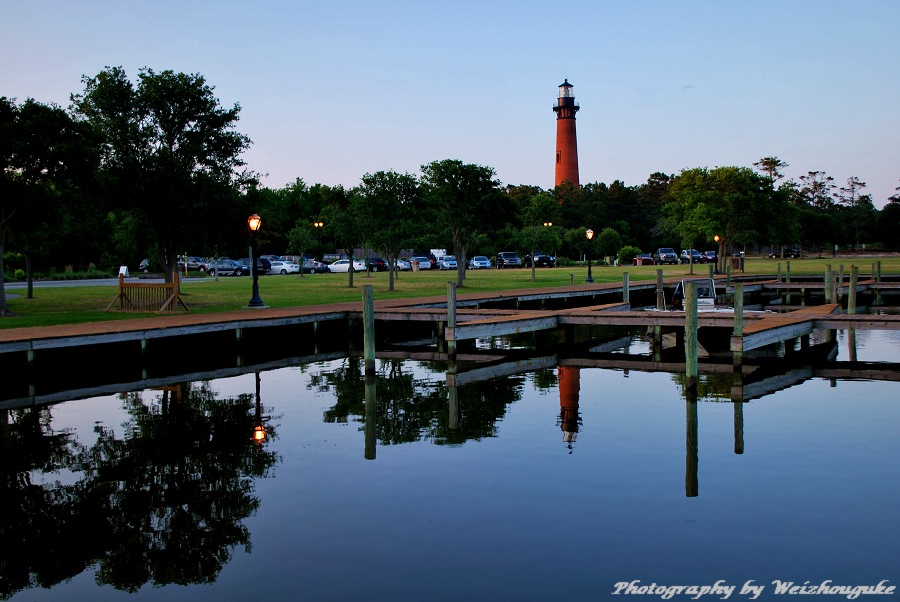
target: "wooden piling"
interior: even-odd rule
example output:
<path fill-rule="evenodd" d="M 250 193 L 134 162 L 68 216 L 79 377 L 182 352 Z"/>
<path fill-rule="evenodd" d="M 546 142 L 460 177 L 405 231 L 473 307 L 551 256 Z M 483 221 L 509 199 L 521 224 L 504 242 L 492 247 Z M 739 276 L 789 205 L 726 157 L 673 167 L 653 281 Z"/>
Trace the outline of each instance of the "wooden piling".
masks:
<path fill-rule="evenodd" d="M 629 274 L 627 271 L 623 273 L 623 302 L 630 303 L 629 278 Z"/>
<path fill-rule="evenodd" d="M 730 264 L 729 263 L 726 267 L 726 286 L 731 286 L 732 282 L 732 269 Z"/>
<path fill-rule="evenodd" d="M 874 276 L 875 282 L 879 284 L 882 282 L 881 266 L 881 262 L 879 259 L 875 264 L 875 272 Z M 877 288 L 875 292 L 875 305 L 882 305 L 882 293 L 880 288 Z"/>
<path fill-rule="evenodd" d="M 665 311 L 666 307 L 664 294 L 663 275 L 663 269 L 656 269 L 656 306 L 657 310 Z M 653 341 L 654 353 L 661 351 L 662 337 L 662 329 L 658 324 L 653 327 Z"/>
<path fill-rule="evenodd" d="M 664 288 L 663 281 L 664 283 L 663 270 L 658 268 L 656 271 L 656 308 L 659 310 L 665 310 L 666 306 L 664 294 Z"/>
<path fill-rule="evenodd" d="M 856 308 L 857 283 L 858 277 L 858 266 L 852 265 L 850 269 L 851 270 L 850 274 L 849 295 L 847 309 L 847 314 L 856 314 Z"/>
<path fill-rule="evenodd" d="M 685 366 L 686 374 L 685 387 L 689 390 L 696 391 L 698 370 L 698 350 L 697 333 L 698 329 L 697 286 L 696 282 L 686 282 L 684 302 L 685 312 L 685 348 L 686 362 Z"/>
<path fill-rule="evenodd" d="M 782 265 L 779 261 L 777 268 L 778 266 L 777 277 L 777 281 L 780 283 L 782 280 Z"/>
<path fill-rule="evenodd" d="M 447 290 L 448 300 L 447 306 L 448 310 L 447 327 L 455 329 L 456 327 L 456 281 L 449 281 Z M 455 356 L 456 352 L 456 342 L 455 339 L 447 342 L 447 353 L 452 356 Z"/>
<path fill-rule="evenodd" d="M 842 263 L 839 267 L 839 276 L 837 286 L 837 293 L 836 300 L 839 302 L 843 300 L 844 294 L 844 266 Z"/>
<path fill-rule="evenodd" d="M 714 267 L 715 268 L 714 264 L 710 264 L 708 265 L 709 271 L 709 278 L 714 278 L 715 271 Z"/>
<path fill-rule="evenodd" d="M 734 301 L 733 305 L 734 315 L 734 319 L 733 336 L 738 337 L 743 337 L 743 307 L 744 303 L 743 294 L 743 283 L 736 283 L 734 286 Z M 743 355 L 742 351 L 735 351 L 733 354 L 733 364 L 737 370 L 742 369 L 742 361 Z"/>
<path fill-rule="evenodd" d="M 833 303 L 834 274 L 831 269 L 830 265 L 826 268 L 824 287 L 825 303 L 829 304 Z"/>
<path fill-rule="evenodd" d="M 375 369 L 375 343 L 374 320 L 374 300 L 373 285 L 364 285 L 362 290 L 363 312 L 364 342 L 364 350 L 365 370 L 366 374 L 374 373 Z"/>

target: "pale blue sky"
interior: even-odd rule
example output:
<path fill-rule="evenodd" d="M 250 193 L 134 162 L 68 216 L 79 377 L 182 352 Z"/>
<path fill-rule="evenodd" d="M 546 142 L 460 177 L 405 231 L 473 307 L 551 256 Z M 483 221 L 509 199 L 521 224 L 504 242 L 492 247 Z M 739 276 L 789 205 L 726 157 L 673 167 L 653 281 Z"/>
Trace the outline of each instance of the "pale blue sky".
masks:
<path fill-rule="evenodd" d="M 241 104 L 240 130 L 254 141 L 245 158 L 268 186 L 280 187 L 298 177 L 310 183 L 355 185 L 364 173 L 387 169 L 417 173 L 422 163 L 449 158 L 492 166 L 503 183 L 553 186 L 557 86 L 567 77 L 581 106 L 577 121 L 581 183 L 623 181 L 628 185 L 642 184 L 653 171 L 674 174 L 686 167 L 751 164 L 772 154 L 787 162 L 786 176 L 795 178 L 812 170 L 824 170 L 842 185 L 850 175 L 867 182 L 876 205 L 881 208 L 900 183 L 900 0 L 612 1 L 371 0 L 255 1 L 1 0 L 0 13 L 0 95 L 68 105 L 69 94 L 82 91 L 81 75 L 95 75 L 106 66 L 122 66 L 133 79 L 142 66 L 203 74 L 224 105 Z"/>

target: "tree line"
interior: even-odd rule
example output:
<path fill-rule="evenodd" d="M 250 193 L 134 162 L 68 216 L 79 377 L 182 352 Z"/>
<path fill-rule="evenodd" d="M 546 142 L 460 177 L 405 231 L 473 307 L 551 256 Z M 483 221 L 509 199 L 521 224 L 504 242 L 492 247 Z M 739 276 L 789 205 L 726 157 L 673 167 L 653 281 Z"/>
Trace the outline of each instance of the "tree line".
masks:
<path fill-rule="evenodd" d="M 853 175 L 842 187 L 823 171 L 810 171 L 798 181 L 785 180 L 780 171 L 788 165 L 777 157 L 764 157 L 752 166 L 692 167 L 675 174 L 653 173 L 641 185 L 629 186 L 620 181 L 543 189 L 532 185 L 502 185 L 493 168 L 447 158 L 423 164 L 418 174 L 383 171 L 364 174 L 353 188 L 306 183 L 301 177 L 281 188 L 266 188 L 241 157 L 252 141 L 236 129 L 241 106 L 223 107 L 202 75 L 141 69 L 133 81 L 121 67 L 108 67 L 95 76 L 82 77 L 83 91 L 71 95 L 69 108 L 0 96 L 0 274 L 21 269 L 30 284 L 35 271 L 96 266 L 114 271 L 120 265 L 136 265 L 146 256 L 171 279 L 180 254 L 245 257 L 248 243 L 247 216 L 254 212 L 264 218 L 258 241 L 262 253 L 338 252 L 367 247 L 392 260 L 404 249 L 452 248 L 462 267 L 472 254 L 493 255 L 503 250 L 551 252 L 563 257 L 628 255 L 661 247 L 710 247 L 716 235 L 721 248 L 799 244 L 812 250 L 867 245 L 900 248 L 900 195 L 893 195 L 883 210 L 876 209 L 863 181 Z M 0 313 L 7 314 L 5 293 L 0 282 Z M 588 228 L 598 231 L 592 241 L 583 235 Z M 464 285 L 465 267 L 458 271 L 458 285 Z"/>

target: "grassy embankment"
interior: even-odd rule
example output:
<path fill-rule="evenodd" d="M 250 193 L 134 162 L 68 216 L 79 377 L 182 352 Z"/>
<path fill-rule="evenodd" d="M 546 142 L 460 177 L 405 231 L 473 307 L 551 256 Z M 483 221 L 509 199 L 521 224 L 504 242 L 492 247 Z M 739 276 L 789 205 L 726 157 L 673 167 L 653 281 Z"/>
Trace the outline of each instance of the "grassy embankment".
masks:
<path fill-rule="evenodd" d="M 260 296 L 268 306 L 275 308 L 316 305 L 361 300 L 361 286 L 373 284 L 376 299 L 425 297 L 446 294 L 448 281 L 455 280 L 456 272 L 403 272 L 395 280 L 395 291 L 388 291 L 388 273 L 354 274 L 354 288 L 349 288 L 347 274 L 264 276 L 259 279 Z M 117 284 L 108 286 L 35 288 L 34 299 L 25 299 L 22 289 L 8 290 L 10 310 L 17 315 L 0 319 L 0 329 L 68 324 L 156 316 L 161 314 L 138 314 L 104 310 L 117 294 Z M 531 281 L 531 269 L 467 271 L 466 285 L 459 293 L 479 293 L 547 287 L 569 287 L 573 273 L 576 284 L 583 284 L 587 273 L 586 265 L 536 270 L 536 281 Z M 182 286 L 183 297 L 193 313 L 212 313 L 244 308 L 251 297 L 251 280 L 247 278 L 225 278 L 193 277 L 185 280 Z M 876 259 L 882 262 L 882 274 L 900 274 L 900 256 L 876 258 L 864 257 L 848 257 L 790 260 L 791 275 L 824 274 L 827 264 L 836 270 L 843 264 L 848 275 L 852 264 L 858 265 L 860 274 L 868 276 Z M 593 266 L 592 272 L 595 282 L 622 282 L 622 272 L 628 271 L 631 281 L 655 279 L 657 266 Z M 748 258 L 745 264 L 745 274 L 776 275 L 780 262 L 783 275 L 787 269 L 787 260 Z M 689 266 L 662 266 L 666 277 L 688 274 Z M 708 265 L 694 265 L 694 274 L 708 275 Z"/>

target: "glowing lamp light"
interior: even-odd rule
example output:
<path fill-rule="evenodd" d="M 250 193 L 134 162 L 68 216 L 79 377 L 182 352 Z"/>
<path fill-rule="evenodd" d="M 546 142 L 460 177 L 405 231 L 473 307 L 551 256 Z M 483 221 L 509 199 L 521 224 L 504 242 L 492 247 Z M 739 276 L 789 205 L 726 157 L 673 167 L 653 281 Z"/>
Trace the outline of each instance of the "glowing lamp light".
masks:
<path fill-rule="evenodd" d="M 248 219 L 248 225 L 251 231 L 256 232 L 258 231 L 261 225 L 261 218 L 256 214 L 252 214 Z"/>

